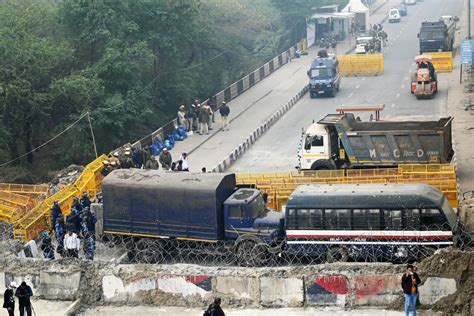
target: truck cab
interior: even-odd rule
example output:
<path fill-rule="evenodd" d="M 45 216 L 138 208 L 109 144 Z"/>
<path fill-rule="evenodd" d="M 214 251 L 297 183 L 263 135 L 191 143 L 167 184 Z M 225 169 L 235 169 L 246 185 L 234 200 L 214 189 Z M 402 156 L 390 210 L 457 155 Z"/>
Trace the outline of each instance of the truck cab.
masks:
<path fill-rule="evenodd" d="M 268 209 L 260 191 L 255 189 L 245 188 L 241 188 L 228 197 L 224 203 L 224 215 L 225 237 L 229 240 L 235 240 L 244 235 L 252 235 L 268 243 L 270 243 L 281 234 L 280 230 L 280 220 L 284 217 L 283 213 L 273 211 Z"/>
<path fill-rule="evenodd" d="M 340 84 L 341 78 L 339 72 L 339 65 L 337 60 L 334 55 L 326 55 L 327 57 L 317 57 L 312 63 L 310 68 L 307 73 L 309 78 L 309 87 L 310 97 L 313 98 L 319 95 L 327 94 L 333 98 L 338 90 L 339 91 Z"/>
<path fill-rule="evenodd" d="M 298 169 L 311 170 L 325 170 L 336 169 L 336 163 L 330 158 L 337 158 L 332 156 L 331 153 L 337 152 L 339 147 L 337 133 L 335 129 L 328 128 L 324 125 L 314 123 L 304 132 L 303 132 L 298 151 L 298 156 L 299 164 Z"/>
<path fill-rule="evenodd" d="M 447 16 L 442 16 L 439 21 L 431 22 L 422 22 L 422 24 L 418 36 L 419 38 L 420 54 L 423 54 L 425 52 L 433 52 L 452 51 L 454 42 L 455 31 L 455 27 L 454 18 Z"/>

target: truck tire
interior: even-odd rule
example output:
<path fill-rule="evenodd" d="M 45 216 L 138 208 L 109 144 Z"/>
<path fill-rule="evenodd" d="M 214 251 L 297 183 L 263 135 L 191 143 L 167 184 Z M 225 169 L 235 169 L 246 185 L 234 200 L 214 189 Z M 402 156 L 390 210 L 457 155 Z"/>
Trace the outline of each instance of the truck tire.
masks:
<path fill-rule="evenodd" d="M 343 247 L 329 247 L 326 253 L 326 260 L 328 263 L 341 262 L 347 262 L 349 258 L 349 256 L 347 250 Z"/>
<path fill-rule="evenodd" d="M 311 167 L 311 170 L 333 170 L 337 169 L 337 167 L 333 160 L 318 160 L 314 162 Z"/>
<path fill-rule="evenodd" d="M 316 95 L 312 92 L 310 92 L 310 97 L 312 100 L 315 96 Z"/>

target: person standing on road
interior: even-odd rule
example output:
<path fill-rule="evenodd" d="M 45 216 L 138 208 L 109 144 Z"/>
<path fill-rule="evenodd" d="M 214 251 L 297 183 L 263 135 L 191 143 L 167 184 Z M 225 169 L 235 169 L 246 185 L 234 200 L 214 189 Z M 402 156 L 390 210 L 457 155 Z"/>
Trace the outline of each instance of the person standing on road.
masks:
<path fill-rule="evenodd" d="M 222 131 L 226 130 L 229 131 L 228 121 L 228 117 L 230 113 L 230 109 L 227 105 L 225 101 L 223 101 L 221 106 L 219 110 L 219 112 L 221 116 Z"/>
<path fill-rule="evenodd" d="M 163 148 L 163 150 L 159 157 L 159 161 L 161 164 L 163 169 L 166 170 L 170 170 L 171 165 L 172 161 L 172 157 L 167 148 Z"/>
<path fill-rule="evenodd" d="M 201 106 L 199 109 L 198 115 L 199 129 L 199 134 L 201 135 L 205 133 L 208 135 L 209 135 L 209 126 L 210 114 L 209 110 L 207 106 Z"/>
<path fill-rule="evenodd" d="M 178 110 L 177 115 L 178 120 L 178 124 L 182 126 L 186 129 L 189 130 L 188 125 L 186 119 L 186 115 L 185 106 L 183 105 L 181 105 Z"/>
<path fill-rule="evenodd" d="M 11 282 L 9 286 L 7 288 L 4 293 L 4 299 L 3 308 L 7 309 L 8 315 L 10 316 L 14 316 L 15 301 L 14 294 L 14 290 L 15 290 L 17 286 L 15 282 Z"/>
<path fill-rule="evenodd" d="M 64 238 L 64 245 L 66 253 L 66 256 L 72 258 L 78 258 L 78 254 L 80 247 L 80 241 L 76 233 L 73 233 L 73 232 L 69 230 Z"/>
<path fill-rule="evenodd" d="M 33 294 L 31 287 L 26 284 L 27 283 L 23 281 L 20 286 L 16 289 L 15 296 L 18 297 L 19 301 L 19 308 L 20 316 L 23 316 L 26 308 L 27 316 L 31 316 L 32 314 L 32 308 L 30 298 Z"/>
<path fill-rule="evenodd" d="M 208 309 L 205 311 L 204 315 L 207 316 L 225 316 L 225 314 L 220 305 L 221 305 L 221 299 L 217 297 L 218 298 L 215 298 L 213 303 L 209 305 Z"/>
<path fill-rule="evenodd" d="M 406 270 L 401 279 L 401 285 L 404 293 L 405 301 L 405 312 L 406 316 L 409 316 L 410 306 L 411 305 L 413 316 L 416 316 L 416 305 L 418 290 L 418 286 L 421 282 L 421 280 L 418 275 L 418 274 L 413 271 L 414 269 L 413 265 L 409 264 L 406 268 Z"/>

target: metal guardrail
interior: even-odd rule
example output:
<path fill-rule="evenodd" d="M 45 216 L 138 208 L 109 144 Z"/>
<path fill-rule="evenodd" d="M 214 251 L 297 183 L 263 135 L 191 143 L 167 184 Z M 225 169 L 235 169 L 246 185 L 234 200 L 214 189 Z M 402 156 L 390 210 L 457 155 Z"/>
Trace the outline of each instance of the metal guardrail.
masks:
<path fill-rule="evenodd" d="M 47 185 L 36 185 L 22 184 L 18 184 L 0 183 L 0 191 L 5 191 L 18 194 L 39 195 L 44 195 L 48 194 L 49 190 L 49 186 Z"/>

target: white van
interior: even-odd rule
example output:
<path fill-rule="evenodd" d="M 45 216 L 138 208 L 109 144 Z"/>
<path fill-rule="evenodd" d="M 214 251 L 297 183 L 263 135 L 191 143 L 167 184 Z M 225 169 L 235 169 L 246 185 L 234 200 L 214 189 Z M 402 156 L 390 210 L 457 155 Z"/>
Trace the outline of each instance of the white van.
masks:
<path fill-rule="evenodd" d="M 415 0 L 405 0 L 405 4 L 408 5 L 415 5 L 417 1 Z"/>
<path fill-rule="evenodd" d="M 389 12 L 389 23 L 396 22 L 400 22 L 401 18 L 401 16 L 399 10 L 396 8 L 392 8 Z"/>

